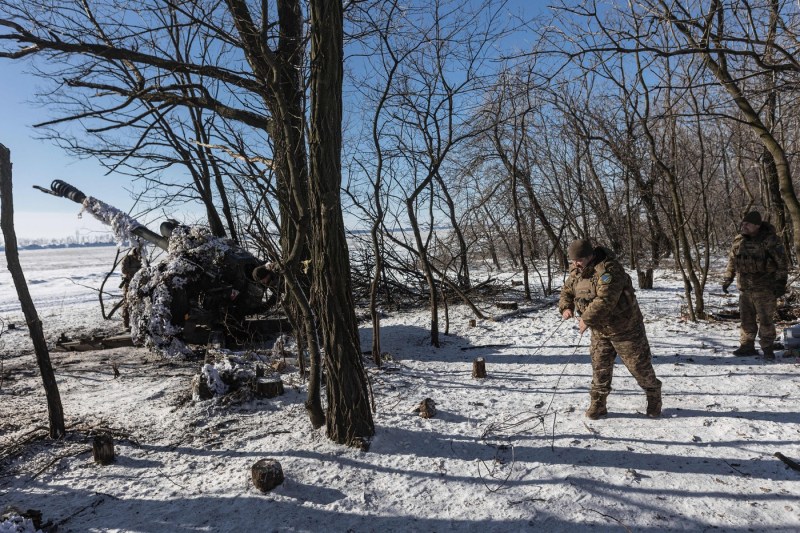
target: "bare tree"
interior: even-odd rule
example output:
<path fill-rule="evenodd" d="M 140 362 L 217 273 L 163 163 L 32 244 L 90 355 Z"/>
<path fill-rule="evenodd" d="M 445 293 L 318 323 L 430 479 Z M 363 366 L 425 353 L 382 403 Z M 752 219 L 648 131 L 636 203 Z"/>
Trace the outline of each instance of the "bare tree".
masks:
<path fill-rule="evenodd" d="M 13 218 L 13 197 L 11 151 L 0 143 L 0 225 L 3 232 L 8 269 L 14 282 L 28 327 L 41 374 L 47 400 L 49 419 L 49 436 L 55 440 L 65 435 L 64 415 L 59 392 L 50 360 L 41 322 L 31 297 L 19 260 Z"/>
<path fill-rule="evenodd" d="M 492 147 L 489 158 L 497 158 L 510 179 L 509 186 L 506 190 L 511 202 L 513 216 L 515 220 L 517 245 L 522 270 L 525 297 L 531 299 L 528 261 L 524 258 L 529 255 L 533 261 L 541 258 L 535 256 L 536 241 L 533 237 L 539 233 L 531 228 L 540 226 L 549 241 L 547 257 L 554 253 L 561 268 L 566 269 L 566 255 L 557 232 L 539 197 L 539 193 L 534 186 L 533 174 L 536 169 L 536 147 L 540 142 L 537 128 L 531 124 L 541 105 L 537 103 L 540 92 L 533 82 L 534 77 L 531 70 L 515 73 L 509 71 L 501 74 L 487 110 L 488 129 L 487 136 Z M 527 224 L 528 212 L 532 213 L 532 220 Z M 488 157 L 481 153 L 478 157 Z"/>

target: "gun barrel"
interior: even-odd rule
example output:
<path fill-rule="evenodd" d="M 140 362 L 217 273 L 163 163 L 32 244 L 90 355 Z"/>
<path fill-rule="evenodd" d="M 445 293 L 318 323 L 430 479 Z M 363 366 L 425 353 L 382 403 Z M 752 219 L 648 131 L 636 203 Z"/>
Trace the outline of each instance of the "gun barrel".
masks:
<path fill-rule="evenodd" d="M 77 203 L 82 203 L 86 197 L 84 193 L 75 187 L 61 180 L 55 179 L 51 184 L 51 188 L 52 192 L 59 196 L 67 198 Z"/>
<path fill-rule="evenodd" d="M 168 239 L 150 230 L 146 226 L 139 225 L 131 230 L 131 233 L 145 240 L 154 244 L 160 248 L 166 251 L 168 250 Z"/>
<path fill-rule="evenodd" d="M 61 180 L 52 180 L 50 191 L 37 186 L 39 189 L 54 195 L 66 198 L 80 204 L 96 218 L 105 224 L 110 225 L 119 239 L 126 239 L 133 235 L 151 243 L 166 251 L 168 247 L 168 238 L 154 232 L 126 214 L 111 206 L 93 197 L 89 197 L 75 186 Z"/>

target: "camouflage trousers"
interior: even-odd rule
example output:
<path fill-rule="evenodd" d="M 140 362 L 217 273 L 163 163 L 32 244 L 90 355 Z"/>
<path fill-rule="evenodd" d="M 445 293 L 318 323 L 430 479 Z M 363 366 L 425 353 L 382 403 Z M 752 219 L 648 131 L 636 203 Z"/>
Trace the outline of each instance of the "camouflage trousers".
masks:
<path fill-rule="evenodd" d="M 776 337 L 776 329 L 774 321 L 777 305 L 777 301 L 772 291 L 748 291 L 740 293 L 739 306 L 741 320 L 740 343 L 754 345 L 757 334 L 761 347 L 772 347 Z"/>
<path fill-rule="evenodd" d="M 123 287 L 122 300 L 122 311 L 123 325 L 126 329 L 130 327 L 130 315 L 129 304 L 127 299 L 129 287 L 129 283 L 125 283 Z"/>
<path fill-rule="evenodd" d="M 660 393 L 662 382 L 657 379 L 652 363 L 651 352 L 643 322 L 639 321 L 630 329 L 620 333 L 604 333 L 593 329 L 591 336 L 591 345 L 590 349 L 593 373 L 592 384 L 592 392 L 602 395 L 610 394 L 615 360 L 618 354 L 626 367 L 642 389 L 649 393 Z"/>

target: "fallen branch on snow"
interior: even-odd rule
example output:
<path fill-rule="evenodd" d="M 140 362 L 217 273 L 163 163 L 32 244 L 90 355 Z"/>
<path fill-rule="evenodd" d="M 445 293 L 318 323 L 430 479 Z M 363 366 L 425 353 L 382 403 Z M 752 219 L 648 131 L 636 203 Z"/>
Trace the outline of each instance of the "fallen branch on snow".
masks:
<path fill-rule="evenodd" d="M 512 344 L 486 344 L 484 345 L 479 345 L 463 347 L 460 348 L 462 351 L 475 349 L 486 348 L 490 348 L 509 347 L 514 345 Z"/>
<path fill-rule="evenodd" d="M 774 452 L 774 456 L 779 459 L 783 462 L 789 467 L 796 471 L 800 471 L 800 464 L 788 458 L 779 452 Z"/>

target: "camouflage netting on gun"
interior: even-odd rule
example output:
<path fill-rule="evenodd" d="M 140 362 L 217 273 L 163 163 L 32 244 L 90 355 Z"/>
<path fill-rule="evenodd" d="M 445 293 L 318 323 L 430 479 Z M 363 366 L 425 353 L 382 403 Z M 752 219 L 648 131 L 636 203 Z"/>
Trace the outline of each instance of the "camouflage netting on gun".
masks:
<path fill-rule="evenodd" d="M 142 225 L 127 214 L 91 196 L 87 196 L 82 202 L 83 210 L 88 212 L 101 222 L 110 226 L 119 244 L 132 243 L 140 243 L 140 239 L 131 232 L 136 228 Z"/>
<path fill-rule="evenodd" d="M 181 337 L 185 316 L 175 316 L 188 313 L 187 293 L 199 291 L 212 285 L 222 277 L 226 254 L 231 250 L 228 240 L 213 236 L 208 229 L 200 227 L 177 226 L 171 235 L 167 257 L 156 264 L 141 268 L 131 280 L 129 299 L 132 338 L 134 343 L 147 346 L 168 357 L 188 356 L 193 353 Z"/>

